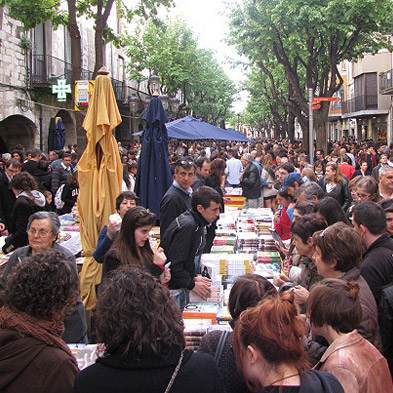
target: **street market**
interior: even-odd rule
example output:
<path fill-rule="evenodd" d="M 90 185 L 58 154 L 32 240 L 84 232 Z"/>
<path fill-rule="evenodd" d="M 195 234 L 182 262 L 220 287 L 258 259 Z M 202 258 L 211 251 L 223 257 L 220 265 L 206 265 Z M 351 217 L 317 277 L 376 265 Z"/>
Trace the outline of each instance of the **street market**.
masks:
<path fill-rule="evenodd" d="M 139 0 L 135 2 L 106 0 L 69 0 L 65 2 L 4 0 L 0 11 L 0 392 L 16 393 L 393 393 L 393 41 L 392 26 L 393 0 L 361 0 L 310 2 L 302 0 Z"/>

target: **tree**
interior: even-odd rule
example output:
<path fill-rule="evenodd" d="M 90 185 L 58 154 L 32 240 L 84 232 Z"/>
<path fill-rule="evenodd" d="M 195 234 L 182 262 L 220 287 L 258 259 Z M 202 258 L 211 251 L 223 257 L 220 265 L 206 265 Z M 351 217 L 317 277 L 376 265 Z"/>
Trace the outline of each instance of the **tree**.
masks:
<path fill-rule="evenodd" d="M 114 40 L 121 42 L 118 36 L 108 27 L 107 22 L 115 3 L 119 14 L 129 22 L 134 18 L 151 19 L 156 19 L 158 6 L 171 6 L 174 0 L 138 0 L 133 7 L 129 7 L 125 2 L 112 0 L 67 0 L 67 10 L 62 10 L 60 0 L 0 0 L 0 4 L 7 6 L 10 12 L 10 16 L 22 22 L 26 30 L 33 28 L 39 24 L 50 20 L 56 28 L 60 23 L 66 25 L 70 34 L 71 40 L 71 60 L 73 67 L 73 80 L 80 79 L 81 71 L 81 36 L 77 21 L 77 17 L 85 17 L 94 20 L 95 36 L 95 60 L 94 75 L 104 65 L 105 53 L 104 54 L 105 43 Z"/>
<path fill-rule="evenodd" d="M 144 80 L 153 73 L 159 75 L 161 80 L 161 90 L 163 94 L 173 95 L 180 89 L 183 94 L 183 107 L 188 106 L 192 113 L 216 124 L 221 117 L 225 117 L 231 104 L 234 91 L 234 86 L 215 59 L 214 54 L 210 51 L 199 48 L 193 32 L 184 22 L 176 20 L 165 23 L 149 23 L 146 27 L 138 30 L 126 40 L 127 53 L 129 58 L 128 70 L 131 78 L 138 81 Z"/>
<path fill-rule="evenodd" d="M 272 56 L 284 67 L 289 93 L 289 106 L 296 115 L 302 127 L 304 136 L 308 135 L 308 101 L 305 87 L 311 88 L 316 96 L 332 97 L 344 83 L 337 66 L 343 60 L 356 60 L 367 52 L 375 52 L 381 48 L 390 46 L 387 36 L 392 30 L 392 22 L 390 16 L 393 10 L 392 0 L 244 0 L 242 4 L 237 6 L 233 11 L 231 21 L 231 37 L 241 51 L 251 58 L 252 63 L 256 63 L 261 59 Z M 315 126 L 318 147 L 326 147 L 326 125 L 328 117 L 329 103 L 324 103 L 319 111 L 315 112 Z M 303 76 L 306 87 L 302 84 Z"/>

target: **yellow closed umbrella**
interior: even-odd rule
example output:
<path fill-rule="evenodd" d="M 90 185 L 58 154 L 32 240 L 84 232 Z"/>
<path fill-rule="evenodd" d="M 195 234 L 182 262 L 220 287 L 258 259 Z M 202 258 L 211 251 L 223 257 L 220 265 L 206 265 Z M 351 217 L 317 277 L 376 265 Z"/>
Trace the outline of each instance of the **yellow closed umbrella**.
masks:
<path fill-rule="evenodd" d="M 106 75 L 107 71 L 101 71 L 95 80 L 95 87 L 83 125 L 87 135 L 87 146 L 78 164 L 79 195 L 78 206 L 80 221 L 81 240 L 84 254 L 84 260 L 80 278 L 81 284 L 81 294 L 86 310 L 92 310 L 96 303 L 96 286 L 101 282 L 102 270 L 102 265 L 97 263 L 92 256 L 96 246 L 99 232 L 104 225 L 108 223 L 108 216 L 115 212 L 115 200 L 121 190 L 122 176 L 122 166 L 118 146 L 113 135 L 113 129 L 121 123 L 121 117 L 117 105 L 110 78 Z"/>

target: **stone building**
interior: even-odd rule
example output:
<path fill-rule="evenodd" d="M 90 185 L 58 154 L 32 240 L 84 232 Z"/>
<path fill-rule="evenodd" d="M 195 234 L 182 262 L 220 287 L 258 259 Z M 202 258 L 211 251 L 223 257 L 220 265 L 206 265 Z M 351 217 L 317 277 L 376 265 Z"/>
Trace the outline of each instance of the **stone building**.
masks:
<path fill-rule="evenodd" d="M 12 150 L 17 144 L 21 144 L 26 148 L 39 147 L 46 153 L 48 146 L 48 136 L 51 119 L 59 116 L 64 123 L 66 144 L 83 144 L 84 130 L 77 130 L 75 114 L 69 93 L 65 102 L 58 102 L 56 95 L 52 94 L 51 87 L 63 79 L 70 85 L 72 65 L 71 61 L 70 38 L 66 27 L 62 26 L 54 29 L 49 22 L 42 23 L 25 35 L 20 22 L 13 19 L 9 16 L 6 8 L 0 8 L 0 153 Z M 107 44 L 105 50 L 107 67 L 110 72 L 115 93 L 124 122 L 116 130 L 116 137 L 124 142 L 130 141 L 130 130 L 137 131 L 140 126 L 140 122 L 136 115 L 130 113 L 129 97 L 136 93 L 141 99 L 140 108 L 144 109 L 142 99 L 146 97 L 147 83 L 138 86 L 135 82 L 128 81 L 126 75 L 127 58 L 122 51 L 111 44 Z M 79 24 L 82 40 L 82 79 L 91 79 L 94 66 L 94 27 L 92 21 L 80 20 Z M 107 24 L 118 33 L 121 25 L 114 7 Z"/>

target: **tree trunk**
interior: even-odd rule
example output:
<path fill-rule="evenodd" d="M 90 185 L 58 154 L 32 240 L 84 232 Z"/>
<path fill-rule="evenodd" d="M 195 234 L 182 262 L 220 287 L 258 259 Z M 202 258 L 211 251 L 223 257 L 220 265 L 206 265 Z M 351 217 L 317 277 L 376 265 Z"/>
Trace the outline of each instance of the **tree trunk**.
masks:
<path fill-rule="evenodd" d="M 81 79 L 82 58 L 81 57 L 81 36 L 79 28 L 77 23 L 76 0 L 68 0 L 67 2 L 69 15 L 67 27 L 70 35 L 71 45 L 71 53 L 72 73 L 71 79 L 72 92 L 72 96 L 74 100 L 74 96 L 75 92 L 73 88 L 74 86 L 74 82 Z"/>
<path fill-rule="evenodd" d="M 323 104 L 320 110 L 314 111 L 314 129 L 317 149 L 323 149 L 327 153 L 327 131 L 326 127 L 327 127 L 329 107 L 329 103 L 323 103 Z"/>
<path fill-rule="evenodd" d="M 287 131 L 290 142 L 293 142 L 295 138 L 295 118 L 294 114 L 289 111 L 288 116 L 288 124 Z"/>
<path fill-rule="evenodd" d="M 95 64 L 93 76 L 95 78 L 99 69 L 105 64 L 105 51 L 104 32 L 107 22 L 109 16 L 113 5 L 115 0 L 107 0 L 105 7 L 103 0 L 97 0 L 97 10 L 95 22 Z"/>

